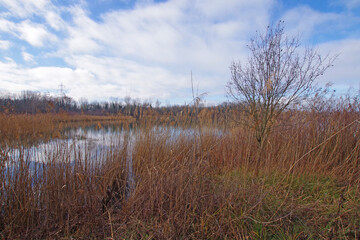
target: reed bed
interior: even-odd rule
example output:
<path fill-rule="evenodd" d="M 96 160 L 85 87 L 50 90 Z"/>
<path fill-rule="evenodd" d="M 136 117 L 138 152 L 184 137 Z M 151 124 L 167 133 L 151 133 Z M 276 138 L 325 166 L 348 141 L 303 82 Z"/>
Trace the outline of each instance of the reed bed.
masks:
<path fill-rule="evenodd" d="M 103 116 L 81 115 L 70 115 L 65 112 L 58 114 L 53 114 L 49 113 L 43 114 L 12 114 L 0 113 L 0 144 L 13 145 L 25 144 L 30 145 L 40 141 L 47 141 L 54 138 L 59 138 L 63 137 L 62 133 L 65 128 L 74 127 L 83 127 L 87 125 L 96 125 L 101 128 L 102 124 L 111 124 L 115 125 L 122 124 L 128 124 L 134 122 L 134 118 L 129 116 L 117 115 Z"/>
<path fill-rule="evenodd" d="M 85 147 L 56 143 L 47 153 L 44 161 L 35 162 L 27 153 L 25 148 L 20 147 L 18 160 L 13 159 L 4 147 L 1 152 L 0 237 L 6 239 L 360 239 L 360 117 L 357 111 L 341 111 L 305 112 L 297 111 L 284 113 L 274 129 L 259 158 L 258 145 L 251 130 L 240 126 L 234 127 L 224 124 L 210 124 L 211 120 L 201 121 L 206 115 L 194 114 L 179 122 L 165 125 L 143 120 L 133 129 L 124 130 L 125 134 L 115 137 L 110 148 L 97 151 L 95 159 L 91 155 L 90 144 L 85 139 Z M 135 186 L 129 186 L 129 176 L 134 177 Z M 47 124 L 39 123 L 36 128 L 40 131 Z M 130 173 L 130 158 L 134 172 Z M 255 164 L 256 159 L 260 159 L 259 163 Z M 190 128 L 184 122 L 191 124 Z"/>

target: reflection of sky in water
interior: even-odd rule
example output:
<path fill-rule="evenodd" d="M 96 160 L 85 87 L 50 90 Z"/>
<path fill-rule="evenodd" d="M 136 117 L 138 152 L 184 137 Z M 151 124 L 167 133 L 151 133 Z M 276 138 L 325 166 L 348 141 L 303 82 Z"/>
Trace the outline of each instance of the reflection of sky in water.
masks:
<path fill-rule="evenodd" d="M 50 162 L 55 163 L 70 163 L 70 166 L 74 166 L 73 163 L 76 157 L 76 162 L 88 160 L 95 165 L 102 162 L 107 159 L 107 154 L 122 148 L 127 143 L 127 156 L 126 158 L 128 171 L 127 184 L 127 198 L 135 188 L 135 177 L 133 172 L 132 153 L 135 141 L 143 136 L 144 130 L 137 128 L 124 129 L 120 127 L 113 126 L 93 127 L 83 127 L 68 129 L 64 131 L 66 139 L 54 139 L 48 142 L 41 143 L 35 146 L 29 147 L 20 146 L 20 148 L 4 149 L 7 156 L 7 161 L 5 165 L 5 175 L 9 174 L 15 176 L 19 169 L 20 163 L 19 159 L 24 160 L 34 179 L 42 175 L 41 164 Z M 149 132 L 155 136 L 166 137 L 166 143 L 170 144 L 179 137 L 185 137 L 192 141 L 198 138 L 200 134 L 200 129 L 157 126 L 153 126 Z M 212 128 L 201 128 L 201 134 L 210 134 L 214 136 L 220 137 L 225 134 L 223 130 Z"/>
<path fill-rule="evenodd" d="M 47 162 L 52 160 L 61 161 L 68 161 L 73 162 L 75 154 L 86 157 L 92 161 L 101 160 L 101 156 L 115 147 L 118 148 L 124 145 L 124 141 L 128 141 L 128 155 L 131 155 L 132 148 L 137 137 L 141 136 L 143 132 L 140 128 L 135 129 L 125 130 L 119 126 L 111 125 L 99 127 L 95 126 L 91 126 L 66 129 L 64 132 L 68 139 L 54 139 L 48 142 L 39 144 L 31 147 L 21 147 L 21 149 L 9 149 L 5 150 L 10 161 L 15 161 L 23 154 L 22 158 L 32 162 Z M 192 128 L 184 128 L 160 126 L 154 126 L 151 130 L 155 136 L 165 134 L 170 142 L 177 139 L 179 136 L 188 137 L 191 139 L 199 136 L 200 132 L 198 129 Z M 222 136 L 225 131 L 215 128 L 201 128 L 201 134 L 209 134 L 217 136 Z"/>
<path fill-rule="evenodd" d="M 88 157 L 88 159 L 94 160 L 105 152 L 110 150 L 112 147 L 122 145 L 124 140 L 125 132 L 119 128 L 115 129 L 105 128 L 80 128 L 68 129 L 64 132 L 68 139 L 54 139 L 48 142 L 41 143 L 31 147 L 24 147 L 9 149 L 5 150 L 10 161 L 17 161 L 22 153 L 21 157 L 29 161 L 43 162 L 47 162 L 51 160 L 65 161 L 73 161 L 75 154 Z"/>

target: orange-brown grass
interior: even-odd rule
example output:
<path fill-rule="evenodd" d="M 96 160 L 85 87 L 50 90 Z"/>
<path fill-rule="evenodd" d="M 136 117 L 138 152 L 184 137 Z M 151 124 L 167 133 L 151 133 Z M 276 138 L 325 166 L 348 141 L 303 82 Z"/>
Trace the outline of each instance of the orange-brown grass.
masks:
<path fill-rule="evenodd" d="M 103 116 L 81 115 L 70 115 L 66 113 L 54 114 L 36 114 L 32 115 L 26 114 L 8 114 L 0 113 L 0 144 L 12 144 L 16 143 L 27 144 L 32 144 L 37 141 L 42 140 L 46 141 L 53 138 L 58 138 L 62 137 L 62 130 L 67 127 L 77 127 L 89 125 L 96 125 L 100 127 L 104 124 L 118 124 L 120 123 L 127 124 L 135 121 L 132 117 L 119 115 Z"/>
<path fill-rule="evenodd" d="M 48 114 L 38 114 L 34 115 L 20 114 L 0 114 L 0 137 L 1 135 L 0 144 L 9 144 L 19 142 L 24 143 L 28 143 L 32 141 L 32 139 L 49 139 L 55 131 L 55 127 L 52 115 Z"/>
<path fill-rule="evenodd" d="M 349 116 L 345 114 L 335 114 L 324 133 L 314 115 L 306 116 L 305 125 L 295 121 L 284 130 L 278 127 L 273 133 L 261 159 L 260 166 L 253 163 L 256 157 L 257 145 L 251 132 L 247 129 L 239 128 L 219 136 L 203 131 L 201 136 L 181 135 L 174 142 L 170 132 L 155 133 L 149 130 L 139 137 L 134 154 L 138 184 L 133 197 L 127 203 L 127 211 L 119 216 L 126 216 L 127 225 L 122 225 L 120 220 L 117 230 L 118 235 L 127 238 L 144 239 L 151 238 L 158 239 L 181 238 L 190 239 L 237 238 L 241 239 L 292 238 L 310 239 L 346 237 L 348 238 L 359 237 L 360 206 L 359 183 L 359 165 L 360 154 L 359 147 L 360 141 L 358 115 Z"/>
<path fill-rule="evenodd" d="M 123 122 L 127 123 L 130 122 L 134 122 L 135 120 L 133 117 L 129 116 L 125 116 L 120 114 L 116 115 L 107 115 L 103 116 L 93 115 L 89 115 L 75 114 L 71 115 L 64 113 L 62 114 L 58 114 L 54 115 L 54 120 L 60 122 L 74 122 L 89 123 L 103 122 L 112 123 Z"/>
<path fill-rule="evenodd" d="M 114 142 L 116 146 L 105 151 L 98 152 L 95 159 L 90 159 L 90 145 L 86 145 L 83 149 L 70 145 L 54 142 L 45 154 L 45 162 L 33 162 L 24 148 L 19 149 L 19 159 L 15 159 L 7 155 L 2 155 L 0 176 L 1 180 L 1 189 L 0 202 L 1 206 L 0 225 L 1 238 L 10 239 L 56 239 L 62 236 L 68 237 L 85 238 L 95 236 L 102 239 L 109 235 L 108 227 L 98 228 L 99 224 L 107 227 L 108 219 L 105 210 L 112 206 L 104 204 L 107 188 L 114 182 L 124 189 L 126 177 L 126 145 Z"/>
<path fill-rule="evenodd" d="M 113 239 L 358 239 L 360 235 L 360 174 L 360 125 L 358 113 L 349 111 L 305 112 L 285 112 L 272 132 L 260 156 L 260 164 L 254 163 L 258 156 L 258 145 L 251 130 L 241 126 L 234 128 L 221 126 L 220 133 L 199 120 L 197 115 L 189 117 L 189 123 L 197 124 L 188 132 L 185 125 L 181 128 L 157 127 L 152 123 L 145 122 L 132 131 L 134 138 L 130 145 L 126 136 L 111 149 L 99 153 L 95 163 L 81 149 L 73 149 L 69 155 L 66 146 L 58 146 L 60 154 L 48 154 L 48 164 L 39 164 L 37 172 L 44 172 L 35 178 L 29 172 L 27 155 L 22 155 L 21 161 L 15 163 L 17 174 L 8 176 L 3 163 L 1 170 L 1 206 L 0 233 L 2 238 L 11 239 L 15 238 L 68 239 L 72 238 Z M 136 186 L 128 199 L 123 195 L 128 173 L 128 147 L 133 147 L 132 156 Z M 104 200 L 108 196 L 107 189 L 111 189 L 115 181 L 120 187 L 120 194 L 104 207 Z M 12 160 L 2 154 L 2 163 Z M 75 156 L 75 164 L 69 163 L 70 156 Z"/>

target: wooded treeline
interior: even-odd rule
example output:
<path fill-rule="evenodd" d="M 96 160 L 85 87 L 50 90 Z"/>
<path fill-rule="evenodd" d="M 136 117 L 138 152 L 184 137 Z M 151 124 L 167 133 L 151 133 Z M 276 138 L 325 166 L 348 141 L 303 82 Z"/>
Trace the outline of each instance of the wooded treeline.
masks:
<path fill-rule="evenodd" d="M 20 94 L 4 95 L 0 96 L 0 113 L 13 114 L 59 113 L 66 113 L 71 115 L 78 114 L 94 115 L 98 116 L 119 115 L 130 116 L 139 119 L 150 115 L 152 116 L 183 117 L 190 117 L 196 113 L 200 118 L 205 117 L 210 120 L 216 121 L 219 116 L 223 118 L 230 115 L 236 115 L 244 106 L 244 104 L 227 102 L 214 106 L 208 106 L 191 104 L 162 106 L 159 102 L 143 101 L 126 97 L 122 100 L 118 99 L 100 102 L 96 101 L 90 102 L 85 99 L 77 101 L 65 95 L 61 96 L 52 96 L 32 91 L 24 91 Z M 301 107 L 301 110 L 322 112 L 327 111 L 343 111 L 360 112 L 360 91 L 354 91 L 342 96 L 331 95 L 328 89 L 320 91 Z M 198 111 L 193 111 L 195 106 Z"/>
<path fill-rule="evenodd" d="M 118 115 L 130 116 L 139 119 L 149 116 L 161 116 L 182 118 L 182 116 L 190 117 L 195 114 L 214 120 L 220 116 L 223 116 L 227 112 L 235 108 L 235 104 L 225 103 L 216 106 L 206 107 L 200 104 L 196 106 L 198 110 L 194 111 L 194 104 L 174 105 L 162 106 L 158 100 L 154 104 L 150 101 L 142 101 L 128 97 L 126 97 L 122 100 L 118 99 L 100 102 L 96 101 L 90 102 L 84 99 L 77 101 L 65 95 L 61 96 L 50 96 L 50 95 L 32 91 L 24 91 L 20 94 L 6 95 L 0 96 L 0 113 L 13 114 L 26 114 L 49 113 L 66 113 L 71 115 L 80 114 L 101 116 Z"/>

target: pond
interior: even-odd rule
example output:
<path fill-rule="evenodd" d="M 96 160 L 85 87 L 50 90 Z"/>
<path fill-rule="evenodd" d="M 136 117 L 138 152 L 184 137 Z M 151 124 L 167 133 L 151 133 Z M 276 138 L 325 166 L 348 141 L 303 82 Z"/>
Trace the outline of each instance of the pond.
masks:
<path fill-rule="evenodd" d="M 116 125 L 94 125 L 65 129 L 63 133 L 64 138 L 54 139 L 47 142 L 43 142 L 30 147 L 26 146 L 19 146 L 16 148 L 8 148 L 2 149 L 2 162 L 5 162 L 5 175 L 12 175 L 17 174 L 21 166 L 19 165 L 25 163 L 26 167 L 32 175 L 34 179 L 42 176 L 42 170 L 48 164 L 62 164 L 66 163 L 72 168 L 76 164 L 83 164 L 88 168 L 98 168 L 120 149 L 126 149 L 121 153 L 126 162 L 127 181 L 128 193 L 129 196 L 135 187 L 135 176 L 133 168 L 133 150 L 136 143 L 146 132 L 156 136 L 166 133 L 167 141 L 171 142 L 180 136 L 186 136 L 189 140 L 197 138 L 201 133 L 198 129 L 163 126 L 153 126 L 149 129 L 144 129 L 139 127 Z M 205 128 L 201 131 L 206 131 L 219 136 L 224 134 L 224 130 Z"/>

